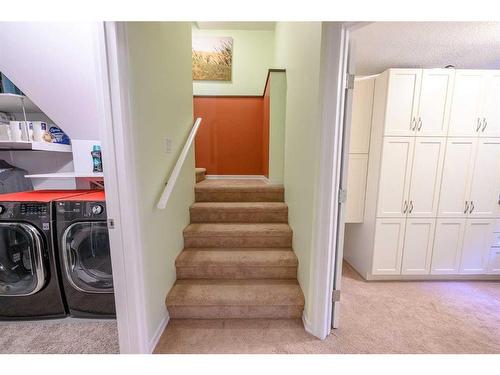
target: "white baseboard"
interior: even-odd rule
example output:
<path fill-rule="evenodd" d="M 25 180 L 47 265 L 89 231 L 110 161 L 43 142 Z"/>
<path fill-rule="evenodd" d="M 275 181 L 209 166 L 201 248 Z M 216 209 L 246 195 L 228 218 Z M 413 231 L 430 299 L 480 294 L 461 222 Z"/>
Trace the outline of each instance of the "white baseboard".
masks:
<path fill-rule="evenodd" d="M 166 312 L 166 313 L 156 330 L 155 333 L 151 339 L 149 345 L 149 353 L 153 353 L 154 350 L 159 341 L 161 336 L 169 322 L 170 318 L 168 312 Z"/>
<path fill-rule="evenodd" d="M 260 175 L 206 175 L 205 178 L 208 179 L 260 179 L 267 180 L 266 176 Z"/>

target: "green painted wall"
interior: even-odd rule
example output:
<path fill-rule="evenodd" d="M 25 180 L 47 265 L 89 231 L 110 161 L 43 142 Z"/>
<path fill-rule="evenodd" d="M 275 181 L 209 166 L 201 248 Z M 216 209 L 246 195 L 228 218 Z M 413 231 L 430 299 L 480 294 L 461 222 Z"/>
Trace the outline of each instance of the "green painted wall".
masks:
<path fill-rule="evenodd" d="M 321 40 L 322 22 L 278 22 L 275 31 L 275 66 L 286 69 L 287 86 L 285 150 L 284 175 L 285 199 L 289 209 L 289 221 L 293 231 L 293 248 L 299 260 L 298 278 L 306 299 L 306 315 L 311 315 L 310 295 L 311 261 L 313 253 L 313 241 L 317 178 L 319 165 L 320 127 L 320 108 L 319 101 Z"/>
<path fill-rule="evenodd" d="M 270 118 L 269 157 L 269 180 L 273 183 L 277 183 L 282 184 L 284 176 L 284 162 L 285 140 L 286 103 L 286 97 L 287 89 L 285 72 L 270 72 L 270 105 L 269 114 Z"/>
<path fill-rule="evenodd" d="M 166 313 L 165 298 L 176 278 L 174 259 L 183 248 L 183 230 L 189 222 L 189 206 L 194 200 L 194 153 L 191 149 L 166 210 L 157 210 L 156 205 L 169 175 L 179 155 L 193 123 L 192 99 L 191 52 L 191 24 L 179 22 L 131 22 L 126 24 L 128 40 L 129 54 L 131 115 L 134 123 L 133 145 L 134 165 L 139 189 L 137 199 L 140 204 L 141 241 L 144 252 L 145 298 L 147 307 L 149 335 L 151 339 Z M 165 141 L 167 137 L 172 139 L 172 153 L 165 154 Z"/>
<path fill-rule="evenodd" d="M 232 81 L 228 82 L 206 81 L 193 81 L 193 95 L 262 95 L 264 88 L 268 69 L 272 67 L 273 62 L 274 40 L 274 31 L 270 30 L 201 30 L 194 26 L 192 27 L 193 36 L 198 35 L 221 36 L 229 36 L 233 38 L 233 58 Z"/>

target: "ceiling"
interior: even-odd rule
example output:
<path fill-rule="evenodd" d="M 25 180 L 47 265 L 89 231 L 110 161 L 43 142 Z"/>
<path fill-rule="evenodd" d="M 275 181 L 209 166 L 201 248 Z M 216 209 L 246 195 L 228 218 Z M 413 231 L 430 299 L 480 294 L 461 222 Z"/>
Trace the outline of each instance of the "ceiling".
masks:
<path fill-rule="evenodd" d="M 377 22 L 368 24 L 354 31 L 351 36 L 355 43 L 355 52 L 356 74 L 363 75 L 380 73 L 388 68 L 398 68 L 409 67 L 424 68 L 443 67 L 447 65 L 453 65 L 458 68 L 480 69 L 493 68 L 500 68 L 500 23 L 476 22 Z"/>
<path fill-rule="evenodd" d="M 195 22 L 195 23 L 199 29 L 208 29 L 231 30 L 274 30 L 276 22 Z"/>

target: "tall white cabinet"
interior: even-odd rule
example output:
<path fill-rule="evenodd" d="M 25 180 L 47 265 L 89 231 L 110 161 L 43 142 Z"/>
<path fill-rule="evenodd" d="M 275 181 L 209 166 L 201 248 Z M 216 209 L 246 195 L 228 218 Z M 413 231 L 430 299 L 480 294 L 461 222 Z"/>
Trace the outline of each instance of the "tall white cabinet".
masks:
<path fill-rule="evenodd" d="M 344 256 L 366 279 L 419 277 L 432 278 L 455 275 L 492 275 L 500 273 L 500 104 L 500 71 L 490 71 L 442 69 L 390 69 L 376 77 L 374 91 L 363 220 L 358 224 L 349 224 L 346 229 Z"/>

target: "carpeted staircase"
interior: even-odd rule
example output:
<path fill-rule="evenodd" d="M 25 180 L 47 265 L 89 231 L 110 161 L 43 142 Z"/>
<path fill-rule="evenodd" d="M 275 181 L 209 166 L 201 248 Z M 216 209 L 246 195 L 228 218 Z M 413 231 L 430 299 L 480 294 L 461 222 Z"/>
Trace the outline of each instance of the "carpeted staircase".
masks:
<path fill-rule="evenodd" d="M 176 259 L 177 280 L 165 300 L 171 318 L 300 318 L 304 307 L 304 297 L 296 278 L 298 261 L 292 249 L 292 231 L 288 223 L 288 209 L 285 203 L 283 186 L 269 184 L 262 180 L 204 180 L 205 170 L 196 169 L 195 203 L 190 208 L 191 223 L 184 231 L 184 249 Z"/>

